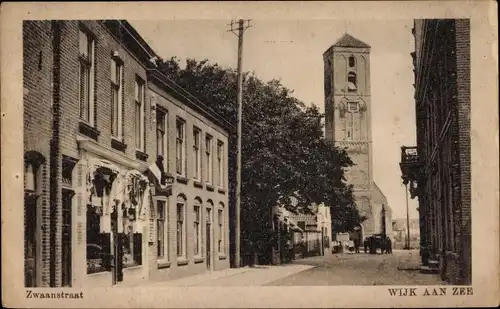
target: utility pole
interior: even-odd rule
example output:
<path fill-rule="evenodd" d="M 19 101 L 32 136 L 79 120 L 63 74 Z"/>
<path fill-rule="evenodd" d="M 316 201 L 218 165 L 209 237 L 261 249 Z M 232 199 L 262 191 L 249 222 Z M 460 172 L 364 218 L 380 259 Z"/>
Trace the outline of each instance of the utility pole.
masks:
<path fill-rule="evenodd" d="M 406 245 L 406 249 L 409 250 L 410 248 L 410 231 L 409 218 L 409 214 L 408 197 L 408 185 L 409 184 L 405 183 L 406 202 L 407 222 Z"/>
<path fill-rule="evenodd" d="M 245 30 L 250 27 L 250 20 L 245 20 L 241 19 L 238 21 L 231 21 L 229 31 L 238 36 L 238 51 L 237 74 L 237 153 L 236 186 L 235 218 L 235 252 L 234 267 L 239 269 L 240 265 L 241 254 L 240 249 L 241 245 L 240 232 L 240 216 L 241 194 L 241 141 L 242 131 L 241 127 L 242 111 L 242 69 L 243 47 L 243 35 Z"/>

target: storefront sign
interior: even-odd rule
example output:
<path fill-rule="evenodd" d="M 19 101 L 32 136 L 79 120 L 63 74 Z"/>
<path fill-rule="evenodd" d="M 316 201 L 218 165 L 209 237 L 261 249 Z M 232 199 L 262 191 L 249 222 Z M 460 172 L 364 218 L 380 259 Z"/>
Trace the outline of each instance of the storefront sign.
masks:
<path fill-rule="evenodd" d="M 172 176 L 167 176 L 169 175 L 165 176 L 165 184 L 173 184 L 175 180 L 176 179 Z"/>
<path fill-rule="evenodd" d="M 82 244 L 83 242 L 83 224 L 82 222 L 78 222 L 77 225 L 77 242 L 78 244 Z"/>
<path fill-rule="evenodd" d="M 149 241 L 150 243 L 154 243 L 154 226 L 155 220 L 150 218 L 149 221 Z"/>

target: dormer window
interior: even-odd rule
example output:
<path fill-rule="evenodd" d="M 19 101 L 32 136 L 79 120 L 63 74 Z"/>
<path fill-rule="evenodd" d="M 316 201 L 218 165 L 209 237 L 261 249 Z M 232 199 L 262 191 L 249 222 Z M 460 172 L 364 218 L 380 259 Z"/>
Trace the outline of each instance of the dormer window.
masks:
<path fill-rule="evenodd" d="M 348 86 L 347 84 L 348 91 L 353 92 L 357 90 L 357 82 L 356 73 L 352 72 L 349 72 L 348 75 Z"/>
<path fill-rule="evenodd" d="M 356 64 L 356 62 L 355 57 L 351 55 L 348 60 L 349 66 L 350 68 L 354 68 Z"/>

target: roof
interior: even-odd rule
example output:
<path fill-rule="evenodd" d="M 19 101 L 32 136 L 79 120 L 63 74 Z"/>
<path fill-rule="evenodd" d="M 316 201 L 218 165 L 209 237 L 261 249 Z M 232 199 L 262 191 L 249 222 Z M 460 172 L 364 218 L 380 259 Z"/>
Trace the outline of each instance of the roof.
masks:
<path fill-rule="evenodd" d="M 219 125 L 229 133 L 235 132 L 235 127 L 227 120 L 193 95 L 160 72 L 152 62 L 155 58 L 159 58 L 158 54 L 153 50 L 129 22 L 125 20 L 103 20 L 102 23 L 111 33 L 115 38 L 121 42 L 146 66 L 146 70 L 150 79 L 160 84 L 164 90 L 194 110 L 201 113 L 210 120 Z"/>
<path fill-rule="evenodd" d="M 337 47 L 346 47 L 365 48 L 370 48 L 370 46 L 369 45 L 354 37 L 347 33 L 346 33 L 332 46 Z"/>
<path fill-rule="evenodd" d="M 306 226 L 317 225 L 316 219 L 316 215 L 299 213 L 297 214 L 290 213 L 290 217 L 297 222 L 304 221 Z"/>
<path fill-rule="evenodd" d="M 235 129 L 234 125 L 232 124 L 223 117 L 208 106 L 199 100 L 186 90 L 171 80 L 157 69 L 147 69 L 148 81 L 154 82 L 162 88 L 162 89 L 185 105 L 200 113 L 216 124 L 220 126 L 229 133 L 233 133 Z"/>

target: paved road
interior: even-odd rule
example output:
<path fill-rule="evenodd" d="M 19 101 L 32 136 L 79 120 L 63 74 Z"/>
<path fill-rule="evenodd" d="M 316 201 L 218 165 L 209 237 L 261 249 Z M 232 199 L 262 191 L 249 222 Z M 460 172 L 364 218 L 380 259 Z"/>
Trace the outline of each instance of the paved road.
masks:
<path fill-rule="evenodd" d="M 315 266 L 315 267 L 266 284 L 270 286 L 295 286 L 300 285 L 304 286 L 311 285 L 318 286 L 331 285 L 439 285 L 443 284 L 438 275 L 422 274 L 418 271 L 419 259 L 419 253 L 415 250 L 410 251 L 396 250 L 391 254 L 381 254 L 373 255 L 361 253 L 359 254 L 338 254 L 311 258 L 293 261 L 295 263 Z"/>

